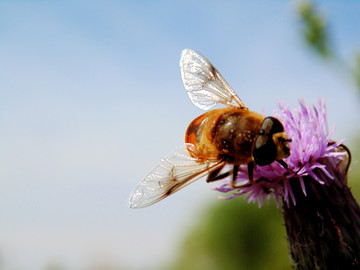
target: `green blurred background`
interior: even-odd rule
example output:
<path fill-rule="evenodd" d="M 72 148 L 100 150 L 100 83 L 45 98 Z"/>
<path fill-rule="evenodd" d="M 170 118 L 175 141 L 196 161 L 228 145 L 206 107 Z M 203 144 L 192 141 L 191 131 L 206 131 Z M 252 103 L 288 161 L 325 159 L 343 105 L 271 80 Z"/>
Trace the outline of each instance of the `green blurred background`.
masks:
<path fill-rule="evenodd" d="M 1 118 L 0 265 L 1 270 L 30 270 L 35 269 L 58 270 L 81 269 L 96 270 L 135 269 L 291 269 L 284 224 L 281 213 L 273 200 L 261 208 L 240 198 L 227 201 L 217 200 L 217 193 L 210 191 L 207 183 L 197 183 L 155 206 L 137 211 L 126 209 L 126 199 L 131 190 L 160 157 L 182 143 L 184 131 L 189 122 L 201 113 L 190 103 L 180 82 L 178 63 L 181 50 L 187 47 L 198 50 L 211 60 L 250 108 L 271 113 L 280 99 L 296 108 L 298 98 L 302 96 L 307 104 L 316 103 L 319 97 L 325 97 L 328 105 L 329 127 L 336 123 L 335 139 L 345 138 L 354 156 L 348 181 L 357 199 L 360 195 L 358 160 L 360 155 L 359 121 L 360 105 L 360 4 L 355 1 L 319 1 L 315 2 L 293 1 L 230 1 L 218 2 L 126 1 L 56 1 L 1 1 L 0 6 L 1 89 L 0 114 Z"/>

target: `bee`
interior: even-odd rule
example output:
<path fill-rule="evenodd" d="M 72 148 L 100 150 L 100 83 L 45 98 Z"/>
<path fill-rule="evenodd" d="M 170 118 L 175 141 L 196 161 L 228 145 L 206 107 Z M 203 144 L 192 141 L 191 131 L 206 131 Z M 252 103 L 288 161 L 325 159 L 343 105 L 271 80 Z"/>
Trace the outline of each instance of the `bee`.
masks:
<path fill-rule="evenodd" d="M 157 165 L 139 184 L 130 196 L 129 203 L 129 208 L 142 208 L 153 204 L 165 198 L 206 175 L 208 183 L 231 176 L 230 185 L 234 188 L 240 188 L 244 186 L 236 186 L 236 179 L 240 165 L 247 165 L 250 186 L 253 182 L 253 170 L 256 165 L 262 166 L 270 164 L 275 161 L 279 162 L 285 169 L 288 165 L 282 160 L 290 155 L 289 139 L 281 122 L 273 117 L 266 117 L 258 113 L 250 111 L 218 71 L 206 57 L 191 49 L 184 49 L 181 55 L 180 65 L 182 81 L 190 99 L 194 105 L 203 110 L 208 110 L 190 123 L 185 134 L 185 149 L 176 151 L 161 159 Z M 223 104 L 227 107 L 209 110 L 217 104 Z M 231 165 L 231 170 L 221 173 L 226 165 Z"/>

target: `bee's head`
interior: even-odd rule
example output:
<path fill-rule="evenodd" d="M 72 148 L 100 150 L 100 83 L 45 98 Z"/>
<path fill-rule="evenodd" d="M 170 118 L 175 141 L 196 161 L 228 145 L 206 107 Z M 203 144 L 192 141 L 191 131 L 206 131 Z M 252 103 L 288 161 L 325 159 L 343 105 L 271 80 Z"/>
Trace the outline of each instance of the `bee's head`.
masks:
<path fill-rule="evenodd" d="M 266 117 L 262 123 L 260 130 L 256 138 L 253 151 L 253 156 L 255 163 L 261 166 L 267 165 L 271 163 L 276 160 L 280 161 L 290 155 L 290 148 L 289 143 L 292 139 L 288 139 L 283 126 L 281 122 L 277 119 L 273 117 Z"/>

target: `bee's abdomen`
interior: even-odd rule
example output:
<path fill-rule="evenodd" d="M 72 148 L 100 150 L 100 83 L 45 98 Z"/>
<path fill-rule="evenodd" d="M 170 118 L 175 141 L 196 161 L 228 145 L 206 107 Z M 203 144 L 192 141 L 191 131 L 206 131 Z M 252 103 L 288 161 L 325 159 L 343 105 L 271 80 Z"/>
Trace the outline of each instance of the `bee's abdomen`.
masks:
<path fill-rule="evenodd" d="M 262 115 L 244 109 L 227 107 L 209 111 L 193 120 L 186 131 L 185 138 L 185 143 L 191 144 L 191 149 L 188 148 L 189 155 L 200 160 L 222 160 L 236 164 L 244 164 L 252 161 L 252 152 L 254 141 L 259 131 L 262 122 L 264 118 Z"/>
<path fill-rule="evenodd" d="M 189 126 L 186 132 L 185 137 L 185 143 L 192 145 L 194 149 L 188 149 L 190 156 L 196 158 L 200 160 L 218 160 L 218 154 L 216 149 L 212 142 L 212 129 L 214 125 L 217 121 L 218 116 L 211 112 L 214 111 L 210 111 L 194 119 Z"/>

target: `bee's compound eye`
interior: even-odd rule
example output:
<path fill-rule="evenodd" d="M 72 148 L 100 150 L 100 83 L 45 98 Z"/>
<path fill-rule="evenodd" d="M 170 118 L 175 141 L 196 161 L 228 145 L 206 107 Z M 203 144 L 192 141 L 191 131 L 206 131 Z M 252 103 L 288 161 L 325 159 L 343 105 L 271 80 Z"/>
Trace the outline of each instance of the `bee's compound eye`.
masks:
<path fill-rule="evenodd" d="M 255 163 L 261 166 L 267 165 L 273 162 L 276 158 L 276 151 L 277 153 L 276 147 L 273 141 L 271 136 L 267 135 L 259 135 L 256 139 L 255 144 L 253 151 L 253 156 Z"/>
<path fill-rule="evenodd" d="M 271 135 L 276 133 L 283 132 L 284 130 L 283 124 L 276 118 L 272 117 L 266 117 L 263 122 L 261 126 L 261 130 L 264 130 L 267 134 L 271 134 Z"/>
<path fill-rule="evenodd" d="M 261 125 L 260 130 L 256 139 L 253 151 L 253 157 L 256 164 L 261 165 L 267 165 L 271 163 L 276 160 L 277 154 L 277 149 L 275 144 L 273 140 L 273 134 L 283 132 L 284 128 L 281 122 L 277 119 L 273 117 L 266 117 Z"/>

